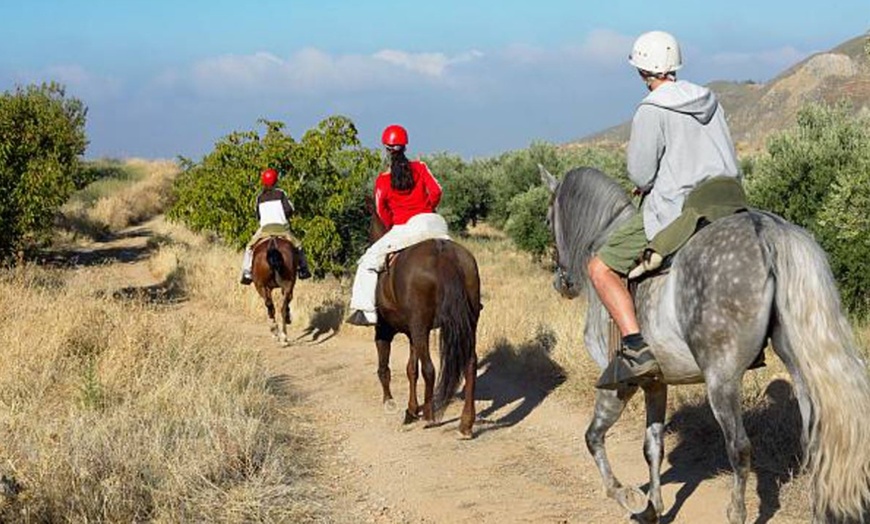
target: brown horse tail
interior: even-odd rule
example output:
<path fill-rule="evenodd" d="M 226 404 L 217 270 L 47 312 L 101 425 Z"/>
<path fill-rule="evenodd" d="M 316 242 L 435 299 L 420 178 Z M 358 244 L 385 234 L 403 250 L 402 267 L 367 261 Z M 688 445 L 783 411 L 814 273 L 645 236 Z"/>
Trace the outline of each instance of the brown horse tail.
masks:
<path fill-rule="evenodd" d="M 466 288 L 466 276 L 456 255 L 455 249 L 442 249 L 451 243 L 444 242 L 438 258 L 438 280 L 442 283 L 436 319 L 437 325 L 440 325 L 440 346 L 441 366 L 435 394 L 435 409 L 440 412 L 447 406 L 455 393 L 466 368 L 476 356 L 475 352 L 476 340 L 476 329 L 479 312 L 478 304 L 471 304 L 471 298 Z"/>
<path fill-rule="evenodd" d="M 272 272 L 275 276 L 276 282 L 281 285 L 284 269 L 284 260 L 282 254 L 278 248 L 276 239 L 274 237 L 269 240 L 266 256 L 267 262 Z"/>

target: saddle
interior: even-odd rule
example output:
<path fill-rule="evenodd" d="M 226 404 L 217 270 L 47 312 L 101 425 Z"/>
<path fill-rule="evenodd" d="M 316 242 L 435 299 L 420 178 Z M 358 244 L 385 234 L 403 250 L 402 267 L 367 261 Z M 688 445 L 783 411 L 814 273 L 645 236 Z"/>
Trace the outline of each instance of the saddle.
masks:
<path fill-rule="evenodd" d="M 643 276 L 665 273 L 669 268 L 676 253 L 693 235 L 714 221 L 747 210 L 748 204 L 742 185 L 735 177 L 717 176 L 704 181 L 689 193 L 679 217 L 659 232 L 649 243 L 636 267 L 628 275 L 629 280 L 635 280 Z"/>

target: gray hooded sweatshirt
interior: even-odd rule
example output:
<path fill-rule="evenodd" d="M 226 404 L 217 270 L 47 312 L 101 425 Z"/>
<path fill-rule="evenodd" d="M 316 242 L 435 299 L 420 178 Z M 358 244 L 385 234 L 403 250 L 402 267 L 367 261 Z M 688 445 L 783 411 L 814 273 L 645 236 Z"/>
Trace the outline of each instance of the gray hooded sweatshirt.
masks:
<path fill-rule="evenodd" d="M 685 81 L 663 83 L 642 101 L 633 118 L 627 153 L 627 166 L 630 179 L 647 194 L 643 206 L 644 230 L 649 240 L 680 215 L 686 195 L 701 182 L 715 176 L 740 177 L 736 155 L 723 110 L 714 93 L 707 88 Z"/>

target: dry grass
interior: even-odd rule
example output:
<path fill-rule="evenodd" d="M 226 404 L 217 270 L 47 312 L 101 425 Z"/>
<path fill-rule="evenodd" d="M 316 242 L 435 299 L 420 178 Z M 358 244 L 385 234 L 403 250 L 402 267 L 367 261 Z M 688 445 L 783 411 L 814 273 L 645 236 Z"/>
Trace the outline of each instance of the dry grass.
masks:
<path fill-rule="evenodd" d="M 71 272 L 28 266 L 0 277 L 0 340 L 4 340 L 0 387 L 0 471 L 5 476 L 0 494 L 0 522 L 110 521 L 281 522 L 313 521 L 322 517 L 309 473 L 317 466 L 310 452 L 318 438 L 306 426 L 288 393 L 271 384 L 257 354 L 216 320 L 178 310 L 167 311 L 139 301 L 120 301 L 99 295 L 96 282 L 73 278 Z M 178 271 L 168 253 L 157 259 L 151 270 L 170 273 Z"/>
<path fill-rule="evenodd" d="M 172 183 L 179 171 L 178 165 L 170 161 L 153 161 L 133 158 L 125 161 L 120 170 L 127 174 L 124 178 L 98 180 L 75 195 L 61 209 L 60 227 L 72 241 L 81 236 L 91 239 L 102 239 L 129 226 L 137 224 L 163 212 L 169 202 Z"/>

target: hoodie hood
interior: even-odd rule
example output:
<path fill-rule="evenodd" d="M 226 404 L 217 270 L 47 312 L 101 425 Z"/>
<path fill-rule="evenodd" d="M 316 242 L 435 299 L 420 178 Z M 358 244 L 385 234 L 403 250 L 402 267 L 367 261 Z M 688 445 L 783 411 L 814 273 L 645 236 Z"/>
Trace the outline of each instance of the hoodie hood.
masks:
<path fill-rule="evenodd" d="M 648 104 L 692 116 L 702 124 L 707 124 L 712 118 L 718 107 L 718 101 L 714 93 L 708 88 L 685 81 L 665 82 L 645 97 L 641 104 Z"/>

